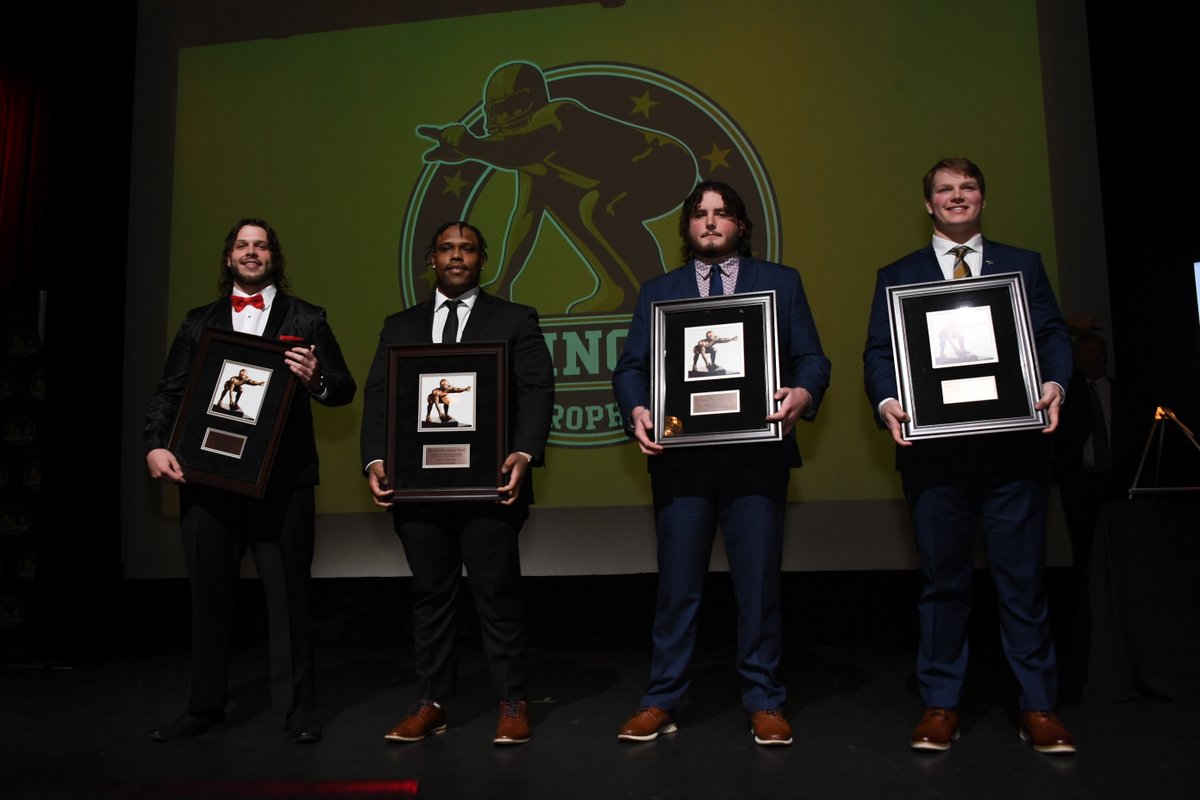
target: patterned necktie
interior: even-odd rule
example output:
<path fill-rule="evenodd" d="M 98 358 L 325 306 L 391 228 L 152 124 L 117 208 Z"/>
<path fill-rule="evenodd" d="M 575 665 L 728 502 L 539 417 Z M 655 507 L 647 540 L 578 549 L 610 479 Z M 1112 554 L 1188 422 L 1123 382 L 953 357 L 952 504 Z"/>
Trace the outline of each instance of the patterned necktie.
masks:
<path fill-rule="evenodd" d="M 709 296 L 719 296 L 724 294 L 722 271 L 719 266 L 714 264 L 710 267 L 709 276 Z"/>
<path fill-rule="evenodd" d="M 459 323 L 457 308 L 463 304 L 463 301 L 456 299 L 448 299 L 442 306 L 447 309 L 448 314 L 443 328 L 441 344 L 453 344 L 457 342 Z"/>
<path fill-rule="evenodd" d="M 230 299 L 232 308 L 235 313 L 240 313 L 248 305 L 262 310 L 266 307 L 261 293 L 251 296 L 241 296 L 231 295 Z"/>
<path fill-rule="evenodd" d="M 967 264 L 965 260 L 965 255 L 970 252 L 974 252 L 973 248 L 963 245 L 959 245 L 950 249 L 949 252 L 955 256 L 955 260 L 953 268 L 952 277 L 955 279 L 967 278 L 972 276 L 971 268 Z"/>

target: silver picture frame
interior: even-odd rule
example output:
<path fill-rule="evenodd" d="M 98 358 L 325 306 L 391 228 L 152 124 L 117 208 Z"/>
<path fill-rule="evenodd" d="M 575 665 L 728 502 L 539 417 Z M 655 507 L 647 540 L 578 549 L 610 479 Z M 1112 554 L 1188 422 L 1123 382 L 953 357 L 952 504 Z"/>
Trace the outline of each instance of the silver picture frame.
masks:
<path fill-rule="evenodd" d="M 651 384 L 652 414 L 655 440 L 664 447 L 677 447 L 775 441 L 782 439 L 781 423 L 764 420 L 778 407 L 773 395 L 779 389 L 778 342 L 775 291 L 768 291 L 692 299 L 653 302 L 651 332 L 653 347 Z"/>
<path fill-rule="evenodd" d="M 888 287 L 887 295 L 899 400 L 911 420 L 902 425 L 902 438 L 912 440 L 1046 428 L 1047 413 L 1035 407 L 1041 393 L 1041 379 L 1023 279 L 1019 272 L 991 276 Z"/>

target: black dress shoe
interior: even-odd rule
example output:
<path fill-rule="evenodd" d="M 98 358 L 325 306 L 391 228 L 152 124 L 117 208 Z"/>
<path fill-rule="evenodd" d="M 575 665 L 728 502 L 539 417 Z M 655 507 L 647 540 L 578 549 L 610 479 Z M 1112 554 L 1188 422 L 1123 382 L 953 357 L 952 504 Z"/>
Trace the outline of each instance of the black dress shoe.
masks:
<path fill-rule="evenodd" d="M 188 711 L 170 723 L 151 732 L 148 737 L 153 741 L 160 742 L 176 741 L 201 735 L 213 729 L 224 725 L 225 719 L 223 711 L 195 714 Z"/>
<path fill-rule="evenodd" d="M 295 743 L 302 744 L 319 742 L 323 736 L 321 726 L 314 720 L 312 708 L 306 705 L 298 705 L 289 716 L 287 722 L 287 731 L 289 739 Z"/>

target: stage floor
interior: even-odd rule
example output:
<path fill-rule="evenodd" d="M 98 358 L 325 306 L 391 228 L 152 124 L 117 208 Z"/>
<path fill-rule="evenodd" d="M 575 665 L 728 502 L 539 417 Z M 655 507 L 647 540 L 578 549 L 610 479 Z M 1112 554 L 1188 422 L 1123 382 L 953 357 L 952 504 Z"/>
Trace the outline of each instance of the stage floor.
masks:
<path fill-rule="evenodd" d="M 174 718 L 183 708 L 187 681 L 187 652 L 176 647 L 75 663 L 10 665 L 1 670 L 4 724 L 0 728 L 0 778 L 5 798 L 128 797 L 400 797 L 406 780 L 417 781 L 419 798 L 714 798 L 718 797 L 1039 798 L 1195 797 L 1195 759 L 1200 750 L 1195 709 L 1188 704 L 1151 700 L 1117 703 L 1089 696 L 1062 711 L 1081 748 L 1076 756 L 1039 756 L 1018 740 L 1014 689 L 1002 660 L 989 657 L 972 667 L 961 740 L 946 754 L 914 753 L 906 740 L 922 709 L 913 684 L 912 653 L 903 647 L 791 649 L 785 655 L 783 677 L 792 694 L 785 711 L 796 731 L 793 747 L 767 749 L 754 745 L 737 692 L 730 654 L 711 647 L 699 656 L 690 702 L 677 714 L 678 732 L 644 744 L 618 743 L 616 729 L 634 709 L 648 671 L 648 652 L 629 649 L 533 650 L 530 685 L 535 738 L 524 746 L 500 748 L 490 743 L 497 716 L 477 647 L 465 647 L 458 697 L 447 704 L 450 729 L 413 745 L 388 743 L 383 737 L 411 703 L 415 679 L 409 650 L 346 647 L 320 650 L 317 717 L 324 723 L 325 741 L 315 745 L 291 745 L 268 707 L 265 647 L 241 646 L 235 651 L 228 727 L 185 742 L 151 743 L 146 733 Z"/>

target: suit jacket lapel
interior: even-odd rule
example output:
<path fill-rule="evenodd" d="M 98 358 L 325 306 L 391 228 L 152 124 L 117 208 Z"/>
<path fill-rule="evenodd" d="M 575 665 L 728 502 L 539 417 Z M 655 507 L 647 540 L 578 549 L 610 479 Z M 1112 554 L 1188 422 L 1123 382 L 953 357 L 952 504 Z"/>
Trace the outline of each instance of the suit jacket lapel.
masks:
<path fill-rule="evenodd" d="M 697 298 L 700 296 L 697 281 L 696 272 L 693 261 L 688 263 L 668 274 L 675 274 L 678 286 L 667 296 L 685 299 Z"/>
<path fill-rule="evenodd" d="M 921 274 L 917 276 L 915 282 L 931 282 L 946 279 L 938 262 L 937 256 L 932 244 L 919 251 L 919 269 Z"/>
<path fill-rule="evenodd" d="M 477 296 L 459 341 L 478 341 L 484 339 L 483 332 L 487 325 L 493 311 L 492 298 L 481 290 Z"/>
<path fill-rule="evenodd" d="M 233 331 L 231 300 L 227 297 L 215 301 L 209 308 L 209 312 L 207 316 L 206 325 L 215 329 L 225 331 Z"/>
<path fill-rule="evenodd" d="M 432 331 L 435 295 L 413 307 L 416 311 L 412 318 L 411 324 L 416 326 L 416 330 L 411 335 L 410 342 L 433 343 Z"/>
<path fill-rule="evenodd" d="M 997 272 L 994 259 L 989 259 L 989 250 L 993 248 L 993 244 L 985 238 L 982 245 L 982 257 L 980 274 L 992 274 Z"/>
<path fill-rule="evenodd" d="M 754 291 L 758 275 L 758 269 L 756 260 L 749 258 L 740 258 L 738 268 L 738 276 L 735 287 L 735 293 L 742 293 Z"/>
<path fill-rule="evenodd" d="M 267 323 L 263 331 L 262 337 L 268 339 L 277 339 L 284 320 L 287 315 L 290 305 L 290 299 L 283 291 L 277 290 L 268 316 Z"/>

